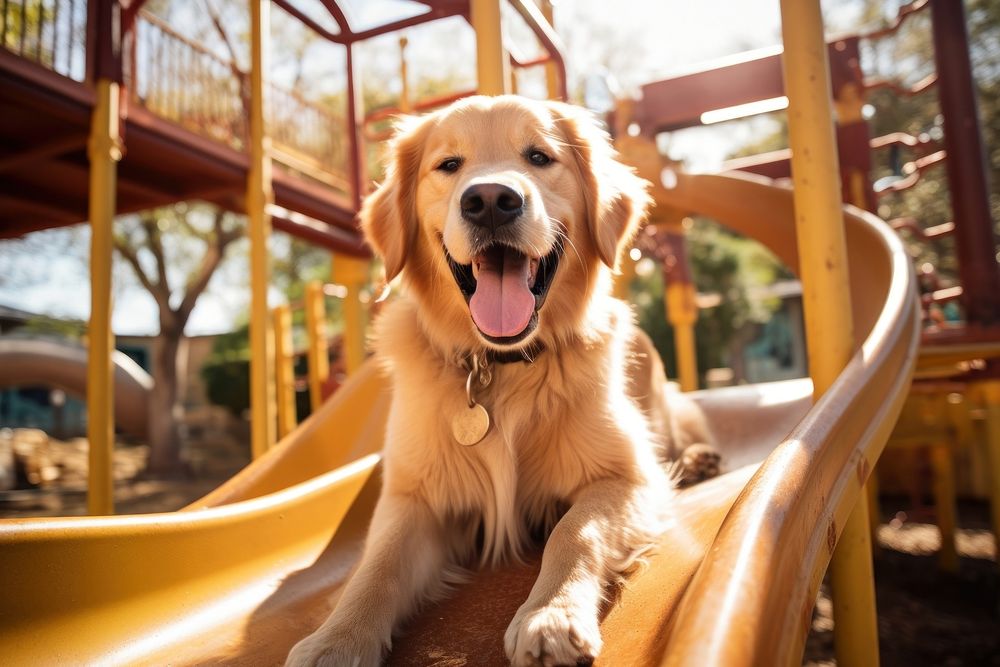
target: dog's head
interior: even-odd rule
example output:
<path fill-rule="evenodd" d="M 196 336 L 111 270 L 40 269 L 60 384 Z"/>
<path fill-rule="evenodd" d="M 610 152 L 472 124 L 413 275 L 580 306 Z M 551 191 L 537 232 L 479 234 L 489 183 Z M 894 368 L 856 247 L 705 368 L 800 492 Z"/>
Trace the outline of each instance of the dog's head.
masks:
<path fill-rule="evenodd" d="M 386 180 L 365 202 L 360 219 L 368 241 L 383 258 L 388 281 L 401 272 L 405 284 L 418 299 L 427 329 L 450 330 L 448 339 L 461 348 L 484 344 L 497 349 L 518 349 L 539 336 L 543 342 L 565 337 L 581 325 L 600 273 L 615 267 L 622 243 L 634 233 L 649 203 L 645 183 L 618 161 L 606 135 L 587 112 L 565 104 L 536 102 L 512 96 L 468 98 L 427 116 L 402 120 L 391 145 Z"/>

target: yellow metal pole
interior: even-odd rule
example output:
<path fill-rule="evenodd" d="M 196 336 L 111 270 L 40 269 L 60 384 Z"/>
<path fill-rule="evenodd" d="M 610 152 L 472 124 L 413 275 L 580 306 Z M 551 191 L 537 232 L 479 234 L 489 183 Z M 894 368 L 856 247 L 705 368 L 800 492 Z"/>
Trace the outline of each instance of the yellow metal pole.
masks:
<path fill-rule="evenodd" d="M 877 557 L 881 554 L 881 550 L 878 540 L 878 533 L 881 523 L 881 514 L 879 496 L 879 468 L 877 463 L 873 468 L 865 485 L 866 499 L 868 506 L 870 540 L 873 556 Z"/>
<path fill-rule="evenodd" d="M 843 85 L 837 92 L 834 101 L 836 112 L 836 121 L 839 126 L 846 126 L 864 122 L 863 108 L 865 104 L 864 92 L 854 83 Z M 866 210 L 869 208 L 868 190 L 871 188 L 867 181 L 866 174 L 858 169 L 849 169 L 847 176 L 848 180 L 846 189 L 849 203 Z"/>
<path fill-rule="evenodd" d="M 558 75 L 555 65 L 551 62 L 544 65 L 545 73 L 547 95 L 550 100 L 555 100 L 559 99 Z M 554 20 L 554 10 L 551 0 L 539 0 L 539 6 L 542 14 L 550 26 L 555 27 Z"/>
<path fill-rule="evenodd" d="M 87 511 L 93 515 L 105 515 L 114 513 L 112 462 L 114 444 L 113 385 L 112 351 L 114 347 L 114 336 L 111 327 L 112 296 L 111 291 L 113 222 L 116 204 L 116 165 L 122 156 L 119 131 L 119 84 L 103 77 L 97 81 L 88 152 L 90 164 L 89 181 L 89 218 L 91 225 L 90 267 L 91 289 L 91 308 L 88 332 L 88 367 L 87 392 L 89 460 Z"/>
<path fill-rule="evenodd" d="M 613 296 L 624 301 L 630 301 L 630 286 L 636 275 L 636 261 L 626 252 L 620 259 L 618 268 L 619 272 L 613 277 Z"/>
<path fill-rule="evenodd" d="M 293 430 L 297 424 L 295 392 L 294 353 L 292 330 L 292 318 L 291 309 L 286 305 L 282 305 L 275 308 L 273 312 L 275 341 L 277 400 L 278 437 L 282 438 Z"/>
<path fill-rule="evenodd" d="M 990 489 L 992 524 L 997 553 L 1000 553 L 1000 381 L 990 380 L 975 383 L 974 390 L 978 396 L 980 405 L 985 409 L 986 417 L 986 439 L 988 471 L 988 477 Z"/>
<path fill-rule="evenodd" d="M 677 365 L 678 381 L 683 391 L 694 391 L 698 389 L 698 374 L 695 338 L 695 327 L 698 317 L 695 288 L 686 250 L 686 228 L 692 223 L 685 217 L 679 217 L 677 211 L 660 206 L 652 213 L 660 229 L 665 232 L 672 261 L 668 260 L 664 265 L 663 276 L 665 287 L 665 303 L 667 318 L 674 331 L 674 348 Z"/>
<path fill-rule="evenodd" d="M 275 407 L 273 352 L 274 346 L 267 301 L 269 282 L 269 266 L 268 243 L 272 223 L 267 208 L 273 199 L 271 176 L 270 145 L 265 126 L 265 86 L 269 32 L 269 0 L 250 0 L 251 18 L 251 66 L 250 77 L 251 89 L 249 153 L 250 161 L 246 198 L 250 242 L 251 304 L 251 449 L 254 459 L 263 454 L 275 441 Z"/>
<path fill-rule="evenodd" d="M 941 538 L 941 547 L 939 555 L 939 564 L 942 569 L 949 572 L 958 572 L 959 563 L 955 540 L 957 521 L 955 476 L 951 448 L 948 443 L 938 443 L 931 447 L 931 461 L 933 473 L 933 484 L 936 514 Z"/>
<path fill-rule="evenodd" d="M 313 413 L 319 408 L 323 400 L 322 388 L 329 377 L 328 338 L 326 327 L 326 315 L 324 299 L 323 285 L 318 281 L 313 281 L 306 284 L 305 297 L 305 306 L 308 346 L 308 375 L 310 399 L 310 405 Z"/>
<path fill-rule="evenodd" d="M 837 92 L 833 101 L 836 114 L 836 123 L 841 126 L 865 122 L 863 110 L 865 103 L 864 92 L 854 83 L 843 85 Z M 878 492 L 877 464 L 872 466 L 872 471 L 865 486 L 865 499 L 869 521 L 870 541 L 873 556 L 879 555 L 878 532 L 880 521 L 880 506 Z M 866 174 L 855 167 L 847 172 L 847 184 L 848 202 L 862 209 L 868 210 L 870 185 Z"/>
<path fill-rule="evenodd" d="M 853 346 L 853 325 L 849 294 L 847 257 L 842 218 L 839 171 L 832 114 L 831 83 L 819 0 L 781 0 L 784 80 L 789 102 L 788 114 L 797 233 L 810 370 L 816 397 L 822 395 L 849 361 Z M 862 492 L 846 523 L 830 565 L 835 621 L 835 651 L 839 667 L 876 667 L 879 663 L 878 642 L 867 496 Z"/>
<path fill-rule="evenodd" d="M 694 286 L 690 283 L 671 282 L 666 285 L 665 292 L 666 306 L 668 319 L 674 331 L 674 343 L 677 365 L 678 381 L 683 391 L 694 391 L 698 389 L 698 372 L 694 329 L 697 319 L 697 311 Z"/>
<path fill-rule="evenodd" d="M 347 287 L 347 293 L 342 302 L 344 322 L 343 337 L 343 350 L 347 375 L 354 373 L 364 361 L 364 338 L 365 332 L 364 309 L 360 299 L 361 290 L 368 279 L 369 265 L 367 261 L 347 256 L 335 256 L 333 264 L 333 281 Z"/>
<path fill-rule="evenodd" d="M 509 74 L 509 62 L 503 46 L 501 19 L 500 0 L 470 0 L 471 23 L 476 33 L 478 92 L 483 95 L 500 95 L 508 92 Z"/>
<path fill-rule="evenodd" d="M 410 95 L 408 79 L 408 65 L 405 52 L 408 44 L 408 39 L 404 36 L 399 37 L 400 57 L 400 66 L 401 88 L 399 108 L 402 113 L 411 113 L 411 108 Z"/>

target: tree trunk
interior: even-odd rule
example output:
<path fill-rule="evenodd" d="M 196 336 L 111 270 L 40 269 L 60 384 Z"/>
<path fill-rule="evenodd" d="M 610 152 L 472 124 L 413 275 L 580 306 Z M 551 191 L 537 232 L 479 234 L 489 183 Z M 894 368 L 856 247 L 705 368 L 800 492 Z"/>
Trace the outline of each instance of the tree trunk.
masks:
<path fill-rule="evenodd" d="M 154 388 L 151 394 L 150 403 L 149 441 L 150 453 L 147 472 L 157 476 L 176 476 L 185 472 L 186 467 L 181 460 L 179 422 L 182 411 L 178 400 L 179 392 L 179 383 L 178 364 L 182 338 L 182 332 L 162 329 L 154 344 L 153 367 Z"/>

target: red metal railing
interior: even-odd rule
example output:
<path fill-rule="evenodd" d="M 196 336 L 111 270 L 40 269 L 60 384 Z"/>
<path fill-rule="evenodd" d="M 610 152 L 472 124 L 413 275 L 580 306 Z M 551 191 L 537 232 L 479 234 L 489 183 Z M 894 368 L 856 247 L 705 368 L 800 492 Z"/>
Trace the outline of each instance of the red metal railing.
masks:
<path fill-rule="evenodd" d="M 192 131 L 240 150 L 244 147 L 247 133 L 245 105 L 246 94 L 242 74 L 228 62 L 203 46 L 179 34 L 165 22 L 148 12 L 141 12 L 135 25 L 134 41 L 126 70 L 126 80 L 132 101 L 161 117 L 175 122 Z"/>
<path fill-rule="evenodd" d="M 135 26 L 135 37 L 126 75 L 133 102 L 196 133 L 224 143 L 238 150 L 244 150 L 247 134 L 248 85 L 245 73 L 231 61 L 179 33 L 163 20 L 145 11 L 139 11 Z M 272 142 L 274 160 L 286 168 L 345 192 L 349 191 L 346 143 L 346 124 L 342 116 L 287 89 L 271 84 L 268 89 L 268 129 Z"/>
<path fill-rule="evenodd" d="M 0 0 L 0 47 L 28 60 L 35 62 L 66 77 L 81 81 L 85 79 L 87 0 Z"/>
<path fill-rule="evenodd" d="M 137 15 L 132 36 L 126 42 L 130 50 L 125 59 L 125 79 L 132 103 L 198 134 L 241 151 L 246 146 L 248 91 L 245 74 L 231 61 L 178 32 L 159 17 L 141 9 Z M 287 169 L 347 193 L 349 189 L 345 116 L 273 83 L 269 88 L 268 121 L 275 161 Z M 81 82 L 86 80 L 87 0 L 0 0 L 0 47 L 62 75 Z"/>
<path fill-rule="evenodd" d="M 272 85 L 270 89 L 268 122 L 273 144 L 273 155 L 275 160 L 304 175 L 327 184 L 346 193 L 350 190 L 346 129 L 347 124 L 344 116 L 305 99 L 295 92 Z M 342 101 L 337 107 L 344 107 Z"/>

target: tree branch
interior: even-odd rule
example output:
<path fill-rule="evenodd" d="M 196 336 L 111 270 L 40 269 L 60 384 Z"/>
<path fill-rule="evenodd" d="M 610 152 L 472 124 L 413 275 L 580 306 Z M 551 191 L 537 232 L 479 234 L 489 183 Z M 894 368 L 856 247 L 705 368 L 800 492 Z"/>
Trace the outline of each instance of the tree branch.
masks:
<path fill-rule="evenodd" d="M 116 235 L 113 240 L 114 247 L 130 266 L 142 286 L 151 294 L 159 309 L 161 331 L 168 328 L 172 328 L 175 324 L 175 314 L 171 309 L 169 303 L 170 292 L 165 285 L 154 284 L 142 267 L 135 248 L 126 237 Z"/>
<path fill-rule="evenodd" d="M 182 331 L 198 299 L 207 287 L 208 283 L 224 257 L 227 246 L 240 236 L 239 231 L 235 229 L 225 230 L 223 224 L 226 212 L 217 208 L 213 225 L 213 238 L 207 239 L 208 247 L 200 265 L 193 278 L 188 284 L 182 302 L 175 311 L 178 323 Z"/>
<path fill-rule="evenodd" d="M 141 224 L 145 231 L 149 243 L 148 246 L 154 257 L 156 264 L 158 282 L 168 296 L 170 292 L 169 282 L 167 277 L 165 255 L 162 243 L 162 237 L 159 229 L 158 222 L 152 215 L 146 214 L 140 220 Z"/>

